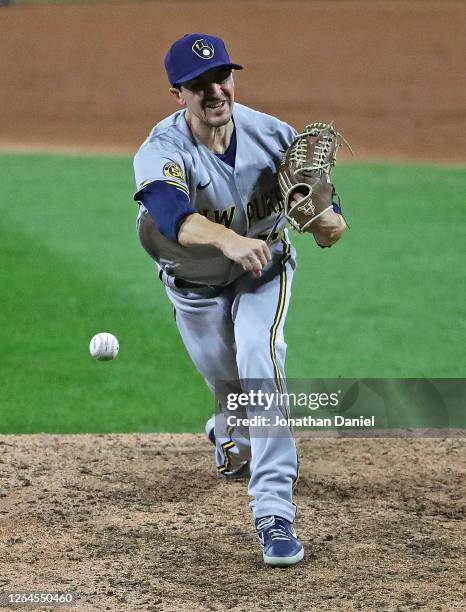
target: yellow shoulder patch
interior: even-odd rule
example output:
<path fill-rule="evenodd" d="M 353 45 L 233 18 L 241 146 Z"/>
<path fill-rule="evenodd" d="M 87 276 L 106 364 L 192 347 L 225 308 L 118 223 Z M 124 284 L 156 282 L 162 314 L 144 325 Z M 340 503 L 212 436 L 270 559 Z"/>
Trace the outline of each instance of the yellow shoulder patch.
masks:
<path fill-rule="evenodd" d="M 179 179 L 185 183 L 185 177 L 182 169 L 179 164 L 173 162 L 169 162 L 164 165 L 163 170 L 164 175 L 169 178 Z"/>

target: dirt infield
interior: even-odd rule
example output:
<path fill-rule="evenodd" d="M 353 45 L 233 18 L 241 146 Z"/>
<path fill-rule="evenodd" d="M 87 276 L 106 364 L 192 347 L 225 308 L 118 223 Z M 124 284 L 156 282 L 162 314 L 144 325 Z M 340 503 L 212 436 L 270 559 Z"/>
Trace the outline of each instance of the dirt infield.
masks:
<path fill-rule="evenodd" d="M 465 558 L 465 439 L 329 439 L 299 440 L 301 475 L 295 495 L 301 513 L 296 525 L 307 550 L 304 563 L 286 570 L 263 567 L 252 527 L 245 481 L 225 482 L 214 472 L 212 447 L 203 436 L 181 435 L 43 436 L 9 436 L 0 438 L 0 468 L 1 558 L 0 590 L 73 591 L 78 598 L 77 610 L 213 611 L 288 610 L 306 611 L 341 610 L 404 611 L 420 609 L 450 612 L 464 610 Z"/>
<path fill-rule="evenodd" d="M 94 151 L 105 150 L 135 151 L 155 122 L 175 109 L 167 91 L 168 84 L 162 65 L 163 55 L 174 38 L 193 31 L 216 33 L 226 38 L 233 58 L 246 67 L 237 77 L 238 100 L 278 116 L 300 128 L 308 121 L 334 121 L 356 150 L 356 160 L 379 158 L 466 162 L 463 60 L 466 54 L 466 3 L 447 0 L 376 1 L 238 1 L 232 2 L 162 2 L 128 4 L 13 6 L 0 10 L 0 110 L 0 147 L 12 149 L 31 147 Z"/>

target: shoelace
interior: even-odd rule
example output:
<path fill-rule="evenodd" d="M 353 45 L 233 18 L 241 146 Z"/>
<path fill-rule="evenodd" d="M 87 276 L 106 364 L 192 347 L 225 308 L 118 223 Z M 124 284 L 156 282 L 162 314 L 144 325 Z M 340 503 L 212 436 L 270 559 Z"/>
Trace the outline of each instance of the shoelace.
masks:
<path fill-rule="evenodd" d="M 270 527 L 275 524 L 275 520 L 273 516 L 269 516 L 271 517 L 265 517 L 259 520 L 257 524 L 257 531 L 261 531 L 265 528 Z"/>
<path fill-rule="evenodd" d="M 284 528 L 282 527 L 278 527 L 276 528 L 270 529 L 270 533 L 272 541 L 273 540 L 281 540 L 290 541 L 291 539 Z"/>
<path fill-rule="evenodd" d="M 258 531 L 269 528 L 269 533 L 272 540 L 281 540 L 290 541 L 291 539 L 286 527 L 281 525 L 276 521 L 274 517 L 266 517 L 257 523 L 257 527 Z"/>

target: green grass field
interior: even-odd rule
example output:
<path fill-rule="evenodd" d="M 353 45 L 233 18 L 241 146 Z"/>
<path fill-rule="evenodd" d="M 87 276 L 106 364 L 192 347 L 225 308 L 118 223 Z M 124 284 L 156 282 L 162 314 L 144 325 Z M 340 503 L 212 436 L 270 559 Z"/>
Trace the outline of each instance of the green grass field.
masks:
<path fill-rule="evenodd" d="M 72 157 L 1 154 L 0 158 L 1 256 L 0 433 L 69 432 L 199 431 L 214 402 L 182 346 L 163 287 L 155 277 L 153 265 L 138 243 L 135 233 L 136 206 L 132 201 L 133 180 L 131 159 L 124 157 Z M 320 250 L 309 236 L 297 236 L 298 267 L 287 325 L 288 377 L 464 377 L 465 303 L 465 223 L 464 190 L 466 169 L 429 166 L 373 165 L 340 165 L 333 174 L 345 205 L 351 229 L 336 248 Z M 96 331 L 112 331 L 120 340 L 120 354 L 115 362 L 95 363 L 88 354 L 88 342 Z"/>

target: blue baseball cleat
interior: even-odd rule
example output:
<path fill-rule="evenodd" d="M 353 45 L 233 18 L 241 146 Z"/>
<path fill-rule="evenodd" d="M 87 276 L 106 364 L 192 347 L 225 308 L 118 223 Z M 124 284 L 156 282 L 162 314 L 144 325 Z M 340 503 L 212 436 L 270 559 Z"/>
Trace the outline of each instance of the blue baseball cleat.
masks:
<path fill-rule="evenodd" d="M 295 532 L 292 523 L 283 518 L 276 516 L 267 516 L 256 519 L 255 524 L 257 535 L 263 549 L 263 559 L 266 564 L 272 566 L 288 566 L 296 564 L 304 558 L 304 549 Z"/>
<path fill-rule="evenodd" d="M 249 461 L 245 461 L 240 467 L 234 470 L 228 470 L 224 468 L 217 468 L 219 473 L 224 477 L 228 479 L 250 478 L 250 470 Z M 216 447 L 215 429 L 214 431 L 215 423 L 215 416 L 211 416 L 207 421 L 205 427 L 205 432 L 210 442 Z M 232 441 L 230 445 L 235 445 Z"/>

